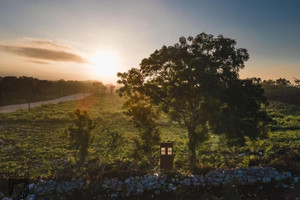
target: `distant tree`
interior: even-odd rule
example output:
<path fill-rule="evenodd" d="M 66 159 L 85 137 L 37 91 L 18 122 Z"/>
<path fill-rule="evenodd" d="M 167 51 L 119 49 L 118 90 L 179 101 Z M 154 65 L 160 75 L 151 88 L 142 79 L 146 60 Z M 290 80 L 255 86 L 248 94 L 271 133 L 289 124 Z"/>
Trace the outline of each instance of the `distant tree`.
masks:
<path fill-rule="evenodd" d="M 38 79 L 33 79 L 33 81 L 27 85 L 28 91 L 26 100 L 28 101 L 28 109 L 30 109 L 30 102 L 33 102 L 38 100 L 42 94 L 42 91 L 39 89 L 38 84 L 39 84 Z"/>
<path fill-rule="evenodd" d="M 88 150 L 94 139 L 93 130 L 95 127 L 95 122 L 89 118 L 86 111 L 82 113 L 81 111 L 77 109 L 74 113 L 73 118 L 74 116 L 73 123 L 65 130 L 68 136 L 70 142 L 70 146 L 74 151 L 74 156 L 77 162 L 79 161 L 79 164 L 83 164 L 88 154 Z"/>
<path fill-rule="evenodd" d="M 111 85 L 110 88 L 110 93 L 113 93 L 114 92 L 115 86 Z"/>
<path fill-rule="evenodd" d="M 261 83 L 263 87 L 268 87 L 275 86 L 275 81 L 271 79 L 267 80 L 265 80 Z"/>
<path fill-rule="evenodd" d="M 102 84 L 100 88 L 100 93 L 106 93 L 107 89 L 107 87 Z"/>
<path fill-rule="evenodd" d="M 93 84 L 94 93 L 100 93 L 101 91 L 102 86 L 103 88 L 103 84 L 102 83 L 97 81 L 98 82 L 93 82 L 92 86 Z"/>
<path fill-rule="evenodd" d="M 284 78 L 280 78 L 275 81 L 276 86 L 283 87 L 287 87 L 291 86 L 291 82 L 288 80 Z"/>
<path fill-rule="evenodd" d="M 280 78 L 275 81 L 273 80 L 264 81 L 263 80 L 262 85 L 265 91 L 265 95 L 269 101 L 276 101 L 290 104 L 299 105 L 300 99 L 300 94 L 299 90 L 300 86 L 300 80 L 294 78 L 294 84 L 293 84 L 288 80 L 284 78 Z"/>
<path fill-rule="evenodd" d="M 292 79 L 294 79 L 295 87 L 300 88 L 300 79 L 294 78 Z"/>
<path fill-rule="evenodd" d="M 65 81 L 62 79 L 61 78 L 58 82 L 60 90 L 60 96 L 64 96 L 65 90 Z"/>
<path fill-rule="evenodd" d="M 84 81 L 67 81 L 61 80 L 57 81 L 39 80 L 35 78 L 31 77 L 18 77 L 8 76 L 2 78 L 2 101 L 0 101 L 0 105 L 5 105 L 23 103 L 29 103 L 35 101 L 46 100 L 56 98 L 61 96 L 73 94 L 79 92 L 95 92 L 95 87 L 93 87 L 93 83 L 88 81 L 82 82 Z"/>
<path fill-rule="evenodd" d="M 262 82 L 261 78 L 258 78 L 255 77 L 251 78 L 251 79 L 254 84 L 262 84 Z"/>
<path fill-rule="evenodd" d="M 256 137 L 261 133 L 261 127 L 266 117 L 265 111 L 261 110 L 261 104 L 266 103 L 261 86 L 254 79 L 240 80 L 238 73 L 240 69 L 244 68 L 244 62 L 248 60 L 249 56 L 246 49 L 236 49 L 234 40 L 220 36 L 216 37 L 203 33 L 190 38 L 181 37 L 178 43 L 172 46 L 164 46 L 159 50 L 154 51 L 149 58 L 143 59 L 139 68 L 133 68 L 124 73 L 118 73 L 120 80 L 117 82 L 124 85 L 119 90 L 121 94 L 127 95 L 132 102 L 134 98 L 138 103 L 140 100 L 135 97 L 143 97 L 141 101 L 147 99 L 152 105 L 156 105 L 163 111 L 169 114 L 173 119 L 183 123 L 187 129 L 188 135 L 188 145 L 190 156 L 190 165 L 193 170 L 196 166 L 196 148 L 200 141 L 204 141 L 207 137 L 209 130 L 219 134 L 225 134 L 231 139 L 235 138 L 243 144 L 245 136 Z"/>

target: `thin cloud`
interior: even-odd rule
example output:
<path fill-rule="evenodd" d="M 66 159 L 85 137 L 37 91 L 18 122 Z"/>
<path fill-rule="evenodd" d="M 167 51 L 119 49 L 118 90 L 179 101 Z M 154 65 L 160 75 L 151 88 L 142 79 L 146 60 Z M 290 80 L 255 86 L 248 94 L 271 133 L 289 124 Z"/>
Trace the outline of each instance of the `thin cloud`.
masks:
<path fill-rule="evenodd" d="M 41 61 L 35 60 L 27 60 L 25 61 L 37 64 L 51 64 L 48 62 Z"/>
<path fill-rule="evenodd" d="M 13 54 L 29 58 L 40 59 L 44 61 L 35 61 L 33 62 L 41 64 L 46 61 L 43 60 L 53 61 L 66 62 L 74 62 L 80 64 L 89 64 L 90 62 L 86 59 L 74 51 L 71 47 L 57 43 L 52 42 L 54 41 L 43 39 L 39 39 L 25 38 L 25 39 L 6 44 L 0 44 L 0 50 Z M 31 62 L 33 61 L 28 61 Z"/>
<path fill-rule="evenodd" d="M 37 38 L 23 38 L 23 41 L 30 44 L 31 45 L 36 45 L 38 47 L 55 48 L 63 50 L 69 50 L 74 51 L 74 49 L 69 46 L 62 44 L 53 42 L 52 40 Z"/>

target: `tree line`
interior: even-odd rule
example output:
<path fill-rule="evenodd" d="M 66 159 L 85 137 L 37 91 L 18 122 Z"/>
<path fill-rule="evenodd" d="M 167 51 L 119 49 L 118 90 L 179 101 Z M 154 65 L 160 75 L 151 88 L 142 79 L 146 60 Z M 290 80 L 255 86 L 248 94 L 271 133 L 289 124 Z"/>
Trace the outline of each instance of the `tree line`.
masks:
<path fill-rule="evenodd" d="M 23 76 L 21 77 L 9 76 L 4 77 L 0 77 L 0 104 L 1 106 L 5 105 L 23 103 L 28 103 L 36 101 L 47 100 L 69 95 L 79 93 L 94 92 L 92 93 L 114 92 L 114 86 L 111 85 L 107 86 L 103 85 L 103 83 L 98 81 L 79 81 L 67 80 L 69 81 L 62 80 L 54 81 L 44 80 L 40 80 L 36 78 Z"/>
<path fill-rule="evenodd" d="M 260 79 L 257 79 L 264 89 L 266 98 L 271 101 L 276 101 L 295 105 L 300 106 L 300 79 L 294 78 L 294 83 L 284 78 L 280 78 L 276 80 L 274 80 L 270 79 L 261 81 Z"/>

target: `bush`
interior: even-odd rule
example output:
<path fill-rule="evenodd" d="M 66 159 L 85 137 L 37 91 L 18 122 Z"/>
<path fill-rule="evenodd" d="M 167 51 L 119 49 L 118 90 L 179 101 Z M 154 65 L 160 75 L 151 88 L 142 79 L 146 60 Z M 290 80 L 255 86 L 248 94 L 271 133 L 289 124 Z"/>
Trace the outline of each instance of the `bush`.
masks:
<path fill-rule="evenodd" d="M 72 125 L 69 126 L 66 130 L 66 132 L 70 141 L 70 146 L 74 151 L 74 153 L 76 161 L 78 161 L 78 156 L 79 158 L 79 162 L 82 166 L 86 158 L 88 153 L 88 149 L 92 143 L 94 139 L 94 137 L 92 131 L 95 127 L 95 123 L 88 116 L 86 111 L 82 113 L 78 108 L 74 113 L 74 119 Z"/>

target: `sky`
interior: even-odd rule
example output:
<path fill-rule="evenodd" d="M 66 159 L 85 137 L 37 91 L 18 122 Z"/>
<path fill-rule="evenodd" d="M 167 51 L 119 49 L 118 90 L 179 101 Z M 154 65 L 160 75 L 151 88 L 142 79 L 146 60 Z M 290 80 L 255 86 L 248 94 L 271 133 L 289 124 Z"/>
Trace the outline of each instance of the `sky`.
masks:
<path fill-rule="evenodd" d="M 60 79 L 71 80 L 99 80 L 105 83 L 115 83 L 117 79 L 116 73 L 126 71 L 133 67 L 138 67 L 142 59 L 148 57 L 151 53 L 165 45 L 172 45 L 178 42 L 180 36 L 194 36 L 203 32 L 215 35 L 222 35 L 236 40 L 238 48 L 246 48 L 249 52 L 250 58 L 245 65 L 245 69 L 240 72 L 240 78 L 258 77 L 268 79 L 286 78 L 290 80 L 300 77 L 300 0 L 253 0 L 249 1 L 231 0 L 185 0 L 126 0 L 121 1 L 111 0 L 104 1 L 96 0 L 75 1 L 63 0 L 28 0 L 24 1 L 10 0 L 0 0 L 0 76 L 31 76 L 43 79 L 56 80 Z"/>

